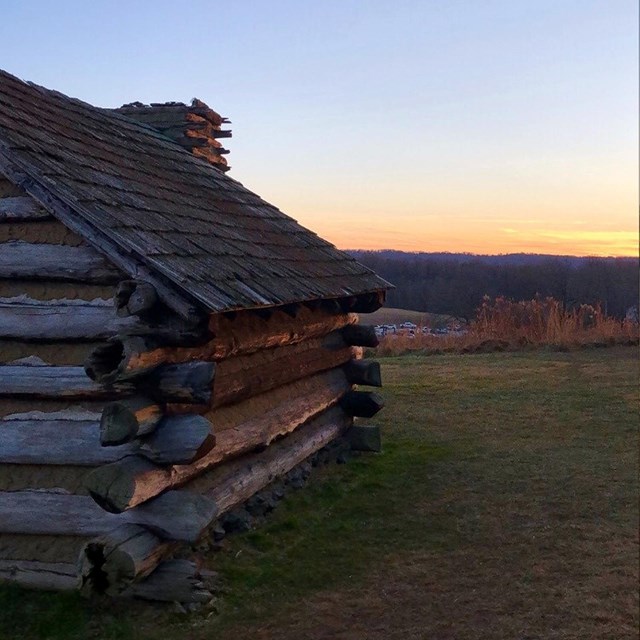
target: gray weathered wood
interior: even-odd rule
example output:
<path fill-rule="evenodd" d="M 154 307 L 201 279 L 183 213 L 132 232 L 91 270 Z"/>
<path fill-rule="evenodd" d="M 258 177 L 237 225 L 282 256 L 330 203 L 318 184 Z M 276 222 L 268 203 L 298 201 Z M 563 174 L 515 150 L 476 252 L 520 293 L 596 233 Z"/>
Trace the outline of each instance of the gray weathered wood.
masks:
<path fill-rule="evenodd" d="M 27 420 L 0 420 L 0 464 L 26 464 L 92 466 L 113 462 L 137 450 L 137 445 L 130 444 L 114 447 L 102 447 L 100 441 L 100 429 L 98 421 L 84 421 L 56 419 L 46 420 Z"/>
<path fill-rule="evenodd" d="M 212 426 L 208 420 L 200 415 L 184 414 L 163 418 L 151 435 L 145 438 L 139 452 L 151 460 L 159 464 L 188 464 L 208 453 L 215 446 L 215 439 Z"/>
<path fill-rule="evenodd" d="M 217 507 L 211 499 L 196 493 L 182 490 L 169 491 L 138 507 L 120 514 L 109 513 L 98 506 L 90 496 L 62 493 L 55 490 L 25 490 L 9 492 L 0 492 L 0 534 L 49 535 L 91 537 L 103 535 L 125 524 L 136 524 L 147 528 L 163 539 L 194 543 L 218 513 Z"/>
<path fill-rule="evenodd" d="M 119 282 L 114 299 L 117 315 L 122 317 L 134 315 L 135 316 L 145 315 L 156 306 L 159 300 L 155 287 L 151 284 L 147 282 L 135 280 L 128 280 Z"/>
<path fill-rule="evenodd" d="M 0 559 L 0 582 L 5 581 L 11 582 L 27 588 L 39 589 L 55 591 L 71 591 L 77 589 L 77 570 L 75 564 L 65 563 L 49 563 L 36 561 Z"/>
<path fill-rule="evenodd" d="M 345 364 L 345 372 L 349 381 L 353 384 L 358 384 L 378 387 L 382 387 L 381 373 L 380 366 L 378 362 L 371 360 L 354 359 Z"/>
<path fill-rule="evenodd" d="M 0 198 L 0 223 L 5 222 L 13 222 L 39 220 L 51 217 L 36 201 L 27 196 L 10 197 Z"/>
<path fill-rule="evenodd" d="M 214 592 L 218 587 L 219 579 L 216 573 L 198 568 L 194 562 L 183 559 L 171 559 L 163 562 L 145 579 L 133 585 L 122 593 L 121 597 L 134 597 L 152 601 L 191 603 L 205 603 L 211 600 Z"/>
<path fill-rule="evenodd" d="M 100 422 L 100 441 L 103 446 L 117 446 L 153 432 L 163 416 L 163 412 L 160 406 L 145 396 L 134 396 L 134 397 L 112 402 L 106 405 L 103 410 Z"/>
<path fill-rule="evenodd" d="M 348 414 L 353 416 L 369 418 L 377 414 L 384 406 L 384 398 L 379 394 L 371 392 L 355 391 L 350 391 L 341 399 L 341 405 Z"/>
<path fill-rule="evenodd" d="M 119 272 L 91 247 L 48 244 L 38 244 L 19 241 L 0 243 L 0 278 L 13 278 L 58 280 L 91 283 L 114 283 L 121 277 Z"/>
<path fill-rule="evenodd" d="M 34 300 L 24 296 L 17 298 L 0 298 L 0 338 L 11 338 L 27 341 L 42 341 L 59 340 L 90 341 L 110 338 L 117 335 L 152 335 L 160 339 L 178 344 L 183 341 L 190 341 L 202 335 L 201 330 L 170 318 L 163 318 L 163 322 L 157 323 L 143 320 L 134 316 L 118 317 L 109 301 L 101 300 L 88 301 L 82 300 Z"/>
<path fill-rule="evenodd" d="M 371 347 L 373 348 L 379 346 L 379 340 L 374 327 L 370 325 L 351 324 L 346 326 L 342 329 L 342 334 L 344 339 L 347 344 L 355 346 Z"/>
<path fill-rule="evenodd" d="M 49 366 L 45 365 L 35 366 L 23 364 L 0 365 L 0 396 L 28 396 L 36 398 L 85 398 L 106 399 L 130 394 L 135 390 L 131 384 L 123 383 L 108 387 L 95 383 L 87 377 L 83 368 L 79 366 Z"/>

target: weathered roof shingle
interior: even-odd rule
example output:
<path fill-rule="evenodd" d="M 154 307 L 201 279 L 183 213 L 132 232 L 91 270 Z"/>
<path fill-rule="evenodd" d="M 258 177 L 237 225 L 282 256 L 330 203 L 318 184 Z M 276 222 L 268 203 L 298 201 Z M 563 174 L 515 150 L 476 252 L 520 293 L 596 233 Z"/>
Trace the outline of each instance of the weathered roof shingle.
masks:
<path fill-rule="evenodd" d="M 95 247 L 99 249 L 101 237 L 148 271 L 213 312 L 278 305 L 324 298 L 337 298 L 387 289 L 390 285 L 350 257 L 302 226 L 234 180 L 188 152 L 153 129 L 106 109 L 102 109 L 22 81 L 0 70 L 0 155 L 70 208 L 86 227 L 96 230 Z"/>

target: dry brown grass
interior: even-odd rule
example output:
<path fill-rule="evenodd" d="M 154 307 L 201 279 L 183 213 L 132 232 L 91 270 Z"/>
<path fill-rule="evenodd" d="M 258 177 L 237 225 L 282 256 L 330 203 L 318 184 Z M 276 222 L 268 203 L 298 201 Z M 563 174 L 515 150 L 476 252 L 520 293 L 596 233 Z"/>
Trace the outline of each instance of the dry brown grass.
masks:
<path fill-rule="evenodd" d="M 415 351 L 430 353 L 470 353 L 514 350 L 547 346 L 562 350 L 593 346 L 597 347 L 639 344 L 639 327 L 637 323 L 622 321 L 606 316 L 599 307 L 584 305 L 571 310 L 565 309 L 561 303 L 552 298 L 515 302 L 499 297 L 492 301 L 486 296 L 475 318 L 465 333 L 440 335 L 420 334 L 413 336 L 406 334 L 385 336 L 376 352 L 379 355 L 395 355 Z"/>

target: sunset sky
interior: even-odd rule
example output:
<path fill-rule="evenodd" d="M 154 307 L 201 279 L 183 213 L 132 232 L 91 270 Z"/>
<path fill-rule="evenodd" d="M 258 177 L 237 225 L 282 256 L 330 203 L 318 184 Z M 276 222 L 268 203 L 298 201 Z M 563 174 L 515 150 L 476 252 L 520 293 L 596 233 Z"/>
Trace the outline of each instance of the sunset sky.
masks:
<path fill-rule="evenodd" d="M 342 248 L 374 248 L 485 253 L 531 252 L 584 255 L 638 255 L 638 0 L 345 0 L 145 1 L 139 0 L 43 1 L 3 0 L 0 27 L 0 69 L 100 106 L 113 107 L 136 100 L 154 102 L 199 98 L 232 120 L 231 175 L 293 217 Z"/>

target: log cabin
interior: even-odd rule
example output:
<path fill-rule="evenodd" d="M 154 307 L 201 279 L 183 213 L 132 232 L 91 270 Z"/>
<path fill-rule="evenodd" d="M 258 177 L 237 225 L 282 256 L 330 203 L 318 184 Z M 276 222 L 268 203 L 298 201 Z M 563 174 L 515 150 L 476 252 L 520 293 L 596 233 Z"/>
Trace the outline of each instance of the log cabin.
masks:
<path fill-rule="evenodd" d="M 230 137 L 224 119 L 203 103 L 130 104 L 118 109 L 102 109 L 0 72 L 0 579 L 49 589 L 79 589 L 85 594 L 136 595 L 172 600 L 197 596 L 200 583 L 191 563 L 174 557 L 180 548 L 195 542 L 215 520 L 349 430 L 355 416 L 371 416 L 383 406 L 380 396 L 355 385 L 381 386 L 378 364 L 361 358 L 362 347 L 378 344 L 373 327 L 359 325 L 357 313 L 379 309 L 390 284 L 229 177 L 220 138 Z"/>

